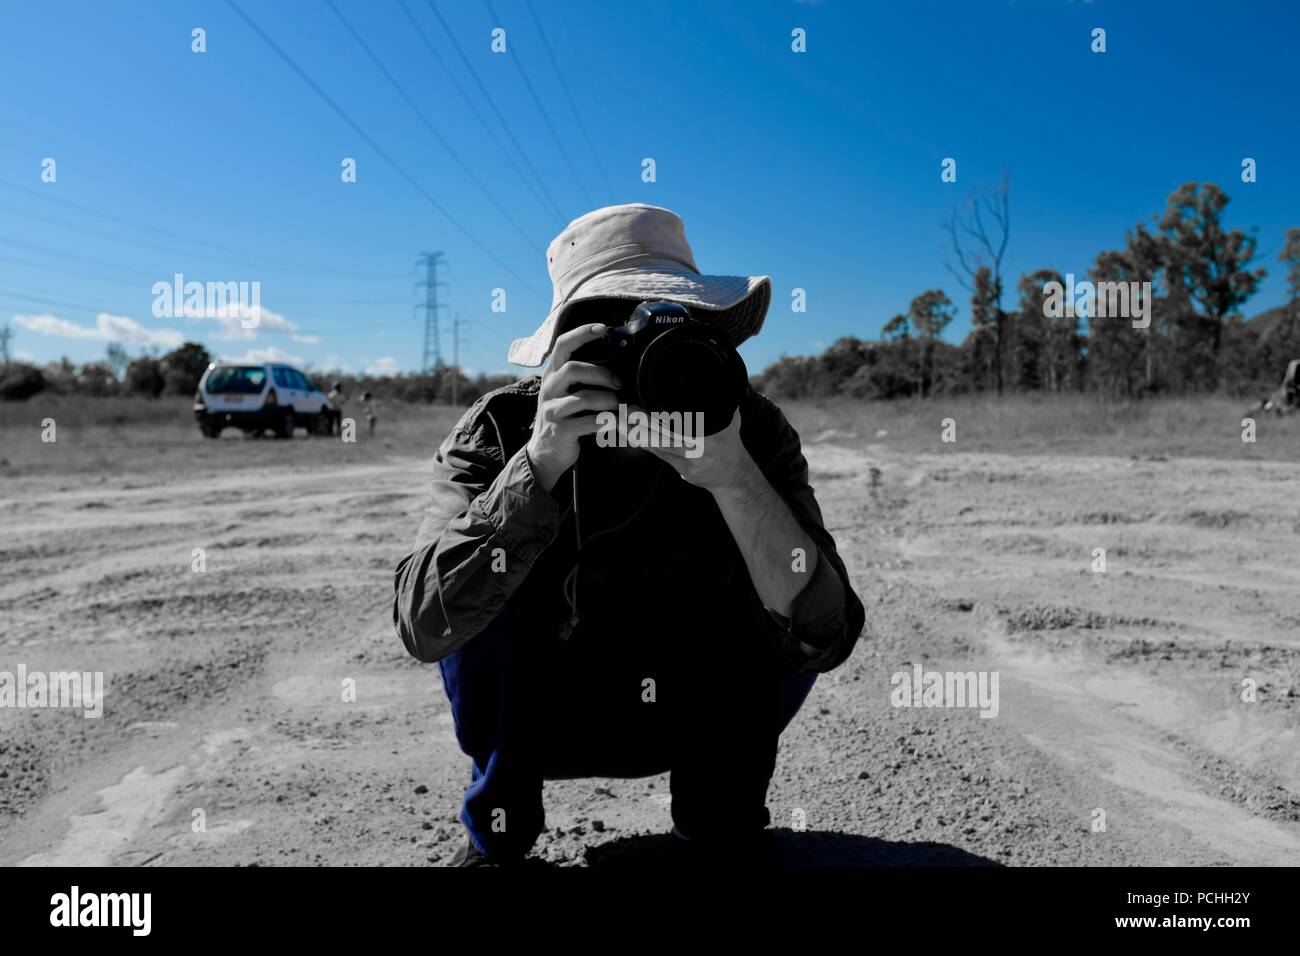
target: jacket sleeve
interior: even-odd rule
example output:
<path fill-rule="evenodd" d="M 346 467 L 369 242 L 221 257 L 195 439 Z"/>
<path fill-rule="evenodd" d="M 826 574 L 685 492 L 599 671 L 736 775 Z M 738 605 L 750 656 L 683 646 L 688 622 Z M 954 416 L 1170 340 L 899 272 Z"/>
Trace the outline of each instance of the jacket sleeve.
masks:
<path fill-rule="evenodd" d="M 558 502 L 535 480 L 524 446 L 505 459 L 495 421 L 483 405 L 474 406 L 442 444 L 433 461 L 432 493 L 412 552 L 400 561 L 395 574 L 394 625 L 409 653 L 423 662 L 435 662 L 453 653 L 486 628 L 527 575 L 534 561 L 555 536 L 560 517 Z"/>
<path fill-rule="evenodd" d="M 801 671 L 825 672 L 840 666 L 849 656 L 865 625 L 865 610 L 853 587 L 831 534 L 825 529 L 819 505 L 809 482 L 809 470 L 797 433 L 777 406 L 761 395 L 750 392 L 749 418 L 756 419 L 751 441 L 745 443 L 771 485 L 783 497 L 798 523 L 813 541 L 819 554 L 815 569 L 795 599 L 788 619 L 768 608 L 768 614 L 782 642 L 804 659 Z M 742 417 L 742 431 L 748 422 Z"/>

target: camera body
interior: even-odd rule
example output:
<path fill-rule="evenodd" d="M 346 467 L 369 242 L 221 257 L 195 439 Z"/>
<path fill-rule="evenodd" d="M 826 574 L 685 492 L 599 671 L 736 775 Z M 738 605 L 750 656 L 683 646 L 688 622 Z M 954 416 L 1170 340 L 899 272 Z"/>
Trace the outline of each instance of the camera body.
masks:
<path fill-rule="evenodd" d="M 684 306 L 667 301 L 644 301 L 637 305 L 626 323 L 608 326 L 603 338 L 576 349 L 571 359 L 607 367 L 617 375 L 623 386 L 616 393 L 621 403 L 639 406 L 649 412 L 675 412 L 704 415 L 704 435 L 722 432 L 730 423 L 747 387 L 747 371 L 739 354 L 706 323 L 694 318 Z"/>

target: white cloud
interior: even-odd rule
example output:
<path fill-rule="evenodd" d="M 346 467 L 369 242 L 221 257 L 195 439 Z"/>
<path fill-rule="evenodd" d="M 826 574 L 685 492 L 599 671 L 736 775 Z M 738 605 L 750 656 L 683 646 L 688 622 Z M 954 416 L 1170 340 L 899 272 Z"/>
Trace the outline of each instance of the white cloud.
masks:
<path fill-rule="evenodd" d="M 249 349 L 243 355 L 235 356 L 221 355 L 220 360 L 240 364 L 259 364 L 269 362 L 288 364 L 300 367 L 304 365 L 304 361 L 301 357 L 289 354 L 274 346 L 270 346 L 263 349 Z"/>
<path fill-rule="evenodd" d="M 278 313 L 263 306 L 258 306 L 257 313 L 259 319 L 258 324 L 251 328 L 243 328 L 243 317 L 238 303 L 218 305 L 215 309 L 206 310 L 204 314 L 191 317 L 203 321 L 215 321 L 220 329 L 217 338 L 226 341 L 254 341 L 260 332 L 297 333 L 299 327 Z"/>
<path fill-rule="evenodd" d="M 20 315 L 14 317 L 19 326 L 39 334 L 70 338 L 91 339 L 98 338 L 98 333 L 95 328 L 83 327 L 69 321 L 57 318 L 51 314 L 31 315 Z"/>
<path fill-rule="evenodd" d="M 290 334 L 298 331 L 298 326 L 261 304 L 260 282 L 184 282 L 184 275 L 177 274 L 171 284 L 161 280 L 154 284 L 153 315 L 157 318 L 183 317 L 201 321 L 214 321 L 219 327 L 218 338 L 230 341 L 250 341 L 256 339 L 260 330 Z M 253 327 L 245 327 L 245 319 L 255 318 Z"/>
<path fill-rule="evenodd" d="M 186 338 L 181 332 L 173 329 L 149 329 L 129 318 L 103 313 L 98 315 L 94 326 L 84 326 L 46 313 L 38 315 L 14 315 L 14 321 L 20 326 L 34 333 L 68 339 L 104 341 L 163 348 L 177 348 Z"/>
<path fill-rule="evenodd" d="M 300 333 L 298 325 L 277 312 L 258 303 L 255 309 L 246 310 L 237 300 L 203 307 L 199 314 L 185 314 L 186 318 L 201 322 L 213 322 L 217 327 L 216 340 L 232 342 L 253 342 L 263 333 L 287 334 L 293 341 L 305 344 L 319 344 L 321 340 L 319 335 Z M 250 312 L 258 318 L 253 327 L 244 327 Z"/>
<path fill-rule="evenodd" d="M 365 367 L 365 374 L 373 376 L 389 376 L 396 375 L 400 370 L 400 366 L 396 359 L 386 356 L 375 360 Z"/>
<path fill-rule="evenodd" d="M 320 344 L 321 339 L 319 335 L 299 332 L 299 326 L 279 313 L 259 304 L 257 310 L 258 324 L 251 328 L 244 328 L 246 312 L 242 312 L 239 303 L 233 302 L 206 309 L 202 314 L 189 317 L 199 321 L 212 321 L 218 326 L 217 339 L 223 341 L 241 341 L 250 342 L 256 340 L 261 333 L 287 334 L 294 342 L 312 345 Z"/>

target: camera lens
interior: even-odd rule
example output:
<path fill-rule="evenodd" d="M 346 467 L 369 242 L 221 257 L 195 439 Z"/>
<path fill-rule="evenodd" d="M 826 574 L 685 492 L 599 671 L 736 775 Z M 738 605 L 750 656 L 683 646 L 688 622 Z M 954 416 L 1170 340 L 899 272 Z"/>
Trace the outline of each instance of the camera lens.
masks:
<path fill-rule="evenodd" d="M 726 428 L 735 413 L 744 387 L 745 375 L 743 363 L 735 351 L 720 344 L 698 327 L 687 326 L 661 335 L 645 350 L 638 368 L 637 384 L 647 411 L 679 412 L 685 415 L 704 414 L 704 435 L 714 434 Z"/>

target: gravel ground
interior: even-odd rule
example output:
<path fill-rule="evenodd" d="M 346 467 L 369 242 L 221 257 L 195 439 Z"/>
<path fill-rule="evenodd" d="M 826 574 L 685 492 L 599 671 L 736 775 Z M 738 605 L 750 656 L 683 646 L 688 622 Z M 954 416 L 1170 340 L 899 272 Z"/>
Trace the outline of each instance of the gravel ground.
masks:
<path fill-rule="evenodd" d="M 815 487 L 868 613 L 867 632 L 844 667 L 822 677 L 784 738 L 768 802 L 786 863 L 991 864 L 1281 864 L 1300 860 L 1300 503 L 1293 466 L 1279 462 L 909 452 L 847 443 L 831 432 L 806 441 Z M 427 472 L 423 458 L 383 448 L 335 465 L 244 461 L 239 440 L 221 442 L 233 449 L 228 467 L 194 466 L 173 450 L 152 469 L 9 477 L 0 492 L 0 669 L 105 671 L 105 715 L 92 721 L 70 711 L 0 709 L 0 864 L 91 863 L 122 865 L 443 864 L 464 838 L 455 817 L 469 769 L 457 746 L 436 668 L 408 659 L 390 624 L 391 572 L 416 530 Z M 573 780 L 546 784 L 548 826 L 535 855 L 561 865 L 647 860 L 670 826 L 667 776 L 633 780 Z M 893 707 L 891 675 L 923 670 L 998 674 L 997 716 L 968 707 Z M 206 570 L 193 571 L 193 548 L 204 548 Z M 1106 572 L 1094 571 L 1096 548 L 1105 549 Z"/>

